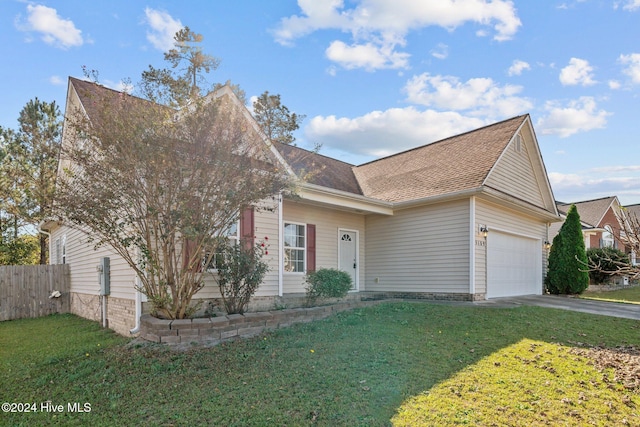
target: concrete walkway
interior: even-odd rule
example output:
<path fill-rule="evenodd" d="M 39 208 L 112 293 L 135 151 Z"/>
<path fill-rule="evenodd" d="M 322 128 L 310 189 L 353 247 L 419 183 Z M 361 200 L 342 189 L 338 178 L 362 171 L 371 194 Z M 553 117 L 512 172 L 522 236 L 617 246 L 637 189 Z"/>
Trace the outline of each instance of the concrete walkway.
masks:
<path fill-rule="evenodd" d="M 500 307 L 516 307 L 522 305 L 528 305 L 569 310 L 574 311 L 631 319 L 640 320 L 640 305 L 636 304 L 619 303 L 582 299 L 573 297 L 552 295 L 532 295 L 525 296 L 498 298 L 472 303 L 475 305 L 480 305 Z"/>

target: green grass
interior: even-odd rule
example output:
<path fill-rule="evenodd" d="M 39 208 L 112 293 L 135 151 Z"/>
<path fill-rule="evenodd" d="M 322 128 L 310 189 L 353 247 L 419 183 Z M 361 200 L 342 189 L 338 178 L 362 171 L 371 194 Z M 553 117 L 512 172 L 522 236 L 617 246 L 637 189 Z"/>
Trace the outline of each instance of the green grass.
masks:
<path fill-rule="evenodd" d="M 225 343 L 215 347 L 176 351 L 157 345 L 123 345 L 123 340 L 92 323 L 70 316 L 57 316 L 33 320 L 0 323 L 0 348 L 3 364 L 0 374 L 1 401 L 15 402 L 91 403 L 91 413 L 70 413 L 0 414 L 0 425 L 91 425 L 95 427 L 115 425 L 184 426 L 192 425 L 251 426 L 280 425 L 366 426 L 403 425 L 504 425 L 537 425 L 562 420 L 563 425 L 623 425 L 625 419 L 635 426 L 640 418 L 640 393 L 636 390 L 628 390 L 613 380 L 613 371 L 598 372 L 588 358 L 570 353 L 570 348 L 585 345 L 640 345 L 640 322 L 537 307 L 503 309 L 420 303 L 386 303 L 371 308 L 342 313 L 325 320 L 284 329 L 251 339 Z"/>
<path fill-rule="evenodd" d="M 640 286 L 634 286 L 632 287 L 613 291 L 587 292 L 581 295 L 581 298 L 625 303 L 640 304 Z"/>

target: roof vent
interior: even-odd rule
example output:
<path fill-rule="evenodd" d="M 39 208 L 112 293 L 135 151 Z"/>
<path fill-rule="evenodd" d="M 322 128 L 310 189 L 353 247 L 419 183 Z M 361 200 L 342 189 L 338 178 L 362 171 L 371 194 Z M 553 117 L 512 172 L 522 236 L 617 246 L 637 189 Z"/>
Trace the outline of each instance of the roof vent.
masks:
<path fill-rule="evenodd" d="M 515 135 L 514 139 L 514 143 L 515 151 L 517 152 L 521 152 L 522 150 L 522 138 L 520 134 L 519 133 Z"/>

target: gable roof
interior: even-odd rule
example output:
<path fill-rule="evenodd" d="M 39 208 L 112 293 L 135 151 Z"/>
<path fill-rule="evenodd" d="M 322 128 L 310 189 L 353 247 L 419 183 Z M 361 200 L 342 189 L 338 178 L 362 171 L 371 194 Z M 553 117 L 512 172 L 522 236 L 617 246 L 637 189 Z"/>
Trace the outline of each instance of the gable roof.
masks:
<path fill-rule="evenodd" d="M 69 84 L 75 91 L 85 112 L 90 119 L 98 116 L 96 107 L 98 102 L 114 99 L 119 96 L 128 96 L 141 106 L 140 108 L 150 107 L 152 105 L 158 105 L 150 101 L 137 97 L 112 89 L 108 88 L 97 83 L 78 79 L 73 77 L 69 77 Z"/>
<path fill-rule="evenodd" d="M 602 198 L 571 203 L 566 203 L 558 202 L 557 205 L 559 212 L 566 216 L 567 213 L 571 205 L 576 205 L 581 221 L 593 227 L 599 227 L 602 220 L 608 210 L 617 200 L 617 196 L 611 196 Z"/>
<path fill-rule="evenodd" d="M 447 196 L 461 192 L 490 190 L 487 179 L 515 135 L 526 123 L 530 124 L 529 115 L 522 115 L 387 157 L 357 166 L 294 146 L 269 141 L 245 107 L 237 100 L 231 90 L 225 86 L 206 96 L 218 97 L 228 95 L 232 102 L 242 108 L 244 115 L 278 160 L 289 172 L 303 179 L 305 183 L 367 199 L 373 203 L 391 203 L 412 202 L 439 196 Z M 91 117 L 95 100 L 123 95 L 119 92 L 87 81 L 70 78 L 70 87 L 74 88 L 87 115 Z M 556 216 L 555 206 L 550 207 L 535 206 L 529 203 L 532 208 L 542 209 Z M 143 108 L 152 102 L 140 98 L 131 97 Z M 550 200 L 553 200 L 550 188 L 546 179 Z M 547 175 L 542 164 L 541 174 Z"/>
<path fill-rule="evenodd" d="M 629 214 L 633 217 L 638 218 L 636 219 L 640 220 L 640 204 L 635 204 L 633 205 L 629 205 L 624 207 Z"/>
<path fill-rule="evenodd" d="M 362 191 L 353 171 L 354 165 L 294 146 L 273 142 L 273 144 L 298 176 L 306 175 L 306 182 L 359 195 L 363 195 Z"/>
<path fill-rule="evenodd" d="M 393 202 L 407 201 L 442 195 L 481 187 L 494 166 L 518 129 L 528 119 L 528 115 L 522 115 L 507 120 L 378 160 L 355 167 L 354 172 L 365 196 Z"/>

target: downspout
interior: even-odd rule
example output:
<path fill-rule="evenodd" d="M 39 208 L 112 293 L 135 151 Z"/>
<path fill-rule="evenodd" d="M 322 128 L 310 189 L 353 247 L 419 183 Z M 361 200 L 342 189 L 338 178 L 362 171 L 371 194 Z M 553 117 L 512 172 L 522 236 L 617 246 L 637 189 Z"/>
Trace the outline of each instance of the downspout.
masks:
<path fill-rule="evenodd" d="M 278 198 L 278 263 L 278 296 L 283 297 L 283 278 L 284 260 L 283 223 L 283 197 L 281 192 Z"/>
<path fill-rule="evenodd" d="M 142 314 L 142 295 L 138 288 L 140 279 L 136 276 L 136 283 L 135 306 L 135 319 L 136 323 L 134 328 L 130 330 L 130 335 L 134 335 L 140 332 L 140 318 Z"/>
<path fill-rule="evenodd" d="M 470 243 L 470 264 L 469 262 L 470 277 L 469 290 L 472 300 L 475 300 L 476 284 L 476 253 L 475 249 L 476 231 L 476 201 L 475 196 L 471 196 L 470 199 Z"/>
<path fill-rule="evenodd" d="M 142 294 L 140 291 L 141 285 L 140 277 L 136 273 L 135 282 L 135 287 L 136 291 L 135 296 L 135 324 L 134 328 L 129 331 L 132 336 L 140 332 L 140 320 L 142 313 Z M 137 254 L 138 263 L 140 259 L 140 251 L 138 248 L 136 256 Z"/>

